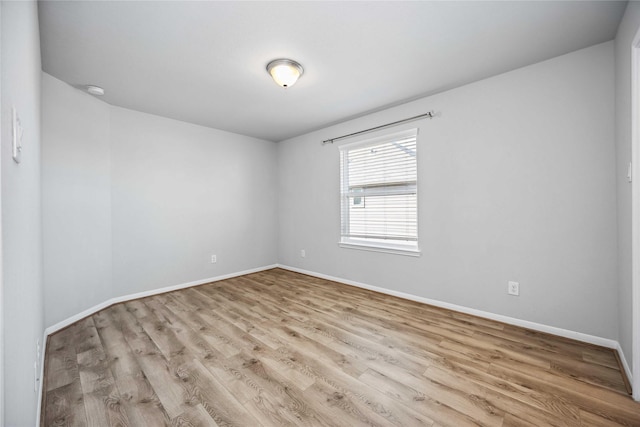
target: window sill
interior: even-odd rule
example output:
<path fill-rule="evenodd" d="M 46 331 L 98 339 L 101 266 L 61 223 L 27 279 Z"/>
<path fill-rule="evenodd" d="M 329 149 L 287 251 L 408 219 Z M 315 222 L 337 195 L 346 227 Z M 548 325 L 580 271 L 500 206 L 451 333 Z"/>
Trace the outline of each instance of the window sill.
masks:
<path fill-rule="evenodd" d="M 385 253 L 415 257 L 419 257 L 421 254 L 420 250 L 416 247 L 417 248 L 405 248 L 391 247 L 379 245 L 363 244 L 356 243 L 338 242 L 338 245 L 343 248 L 353 249 L 360 250 Z"/>

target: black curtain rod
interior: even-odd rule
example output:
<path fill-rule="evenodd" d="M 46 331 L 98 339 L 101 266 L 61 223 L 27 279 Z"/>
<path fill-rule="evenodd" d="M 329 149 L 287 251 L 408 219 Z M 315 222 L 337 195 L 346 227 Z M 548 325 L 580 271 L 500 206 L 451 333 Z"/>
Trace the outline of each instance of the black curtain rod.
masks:
<path fill-rule="evenodd" d="M 426 117 L 433 118 L 435 115 L 434 110 L 426 113 L 405 119 L 389 123 L 375 127 L 360 131 L 349 134 L 343 135 L 338 137 L 332 138 L 322 141 L 322 146 L 334 142 L 334 141 L 358 135 L 370 132 L 392 126 Z"/>

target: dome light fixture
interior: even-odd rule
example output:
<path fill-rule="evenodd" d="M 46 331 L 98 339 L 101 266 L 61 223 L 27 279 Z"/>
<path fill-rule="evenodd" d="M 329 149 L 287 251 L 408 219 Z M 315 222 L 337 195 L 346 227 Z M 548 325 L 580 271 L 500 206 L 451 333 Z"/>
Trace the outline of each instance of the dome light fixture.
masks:
<path fill-rule="evenodd" d="M 106 93 L 105 92 L 103 88 L 95 85 L 86 85 L 86 91 L 90 94 L 96 96 L 102 96 Z"/>
<path fill-rule="evenodd" d="M 303 75 L 304 71 L 302 66 L 295 61 L 288 59 L 276 59 L 269 63 L 266 68 L 268 72 L 276 83 L 283 88 L 287 88 L 295 84 L 298 79 Z"/>

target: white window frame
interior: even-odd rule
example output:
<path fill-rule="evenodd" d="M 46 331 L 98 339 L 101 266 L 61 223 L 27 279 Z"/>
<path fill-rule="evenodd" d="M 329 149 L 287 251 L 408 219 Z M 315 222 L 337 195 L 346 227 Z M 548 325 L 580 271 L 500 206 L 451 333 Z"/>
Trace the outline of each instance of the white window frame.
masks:
<path fill-rule="evenodd" d="M 340 201 L 341 205 L 340 226 L 340 236 L 339 246 L 344 248 L 355 249 L 411 256 L 420 256 L 419 239 L 418 218 L 416 218 L 416 241 L 404 241 L 367 238 L 361 238 L 345 236 L 347 234 L 343 228 L 350 222 L 344 218 L 349 216 L 348 188 L 348 163 L 343 161 L 344 153 L 354 149 L 380 144 L 394 140 L 403 139 L 409 137 L 416 137 L 416 170 L 418 166 L 417 150 L 418 132 L 418 128 L 414 128 L 383 135 L 339 146 L 341 169 L 340 174 Z M 415 187 L 416 195 L 416 208 L 418 211 L 418 178 L 416 175 L 416 183 Z M 366 205 L 366 198 L 363 197 L 362 203 Z"/>

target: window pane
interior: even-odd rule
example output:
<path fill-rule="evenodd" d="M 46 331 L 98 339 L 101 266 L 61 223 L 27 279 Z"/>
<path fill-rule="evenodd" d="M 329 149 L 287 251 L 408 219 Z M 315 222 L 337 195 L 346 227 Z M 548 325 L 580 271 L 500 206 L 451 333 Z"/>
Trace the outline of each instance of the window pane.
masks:
<path fill-rule="evenodd" d="M 343 240 L 350 238 L 368 239 L 372 242 L 417 242 L 417 181 L 416 140 L 417 130 L 395 134 L 384 138 L 376 138 L 375 142 L 357 145 L 350 149 L 348 146 L 341 149 L 342 222 L 342 232 Z"/>
<path fill-rule="evenodd" d="M 367 197 L 365 206 L 360 208 L 352 202 L 349 214 L 349 237 L 368 237 L 381 239 L 404 240 L 416 240 L 417 236 L 417 195 L 385 196 L 375 196 Z"/>

